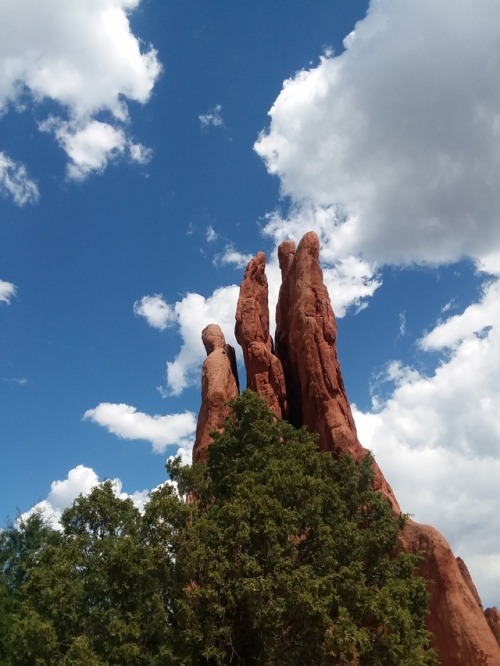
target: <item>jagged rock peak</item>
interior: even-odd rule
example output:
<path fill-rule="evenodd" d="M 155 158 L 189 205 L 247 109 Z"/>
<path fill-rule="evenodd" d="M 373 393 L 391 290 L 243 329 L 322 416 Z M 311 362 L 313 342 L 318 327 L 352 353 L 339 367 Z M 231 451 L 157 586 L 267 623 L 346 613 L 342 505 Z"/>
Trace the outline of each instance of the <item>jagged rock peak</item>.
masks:
<path fill-rule="evenodd" d="M 260 394 L 266 401 L 272 411 L 280 418 L 288 418 L 286 393 L 283 369 L 279 360 L 273 351 L 272 339 L 269 333 L 268 284 L 265 272 L 265 254 L 260 252 L 248 264 L 240 289 L 236 313 L 235 337 L 242 348 L 247 376 L 247 387 Z"/>
<path fill-rule="evenodd" d="M 500 646 L 500 613 L 497 607 L 486 608 L 485 614 L 487 621 L 497 641 Z"/>
<path fill-rule="evenodd" d="M 307 232 L 296 249 L 294 243 L 287 241 L 280 245 L 278 254 L 282 275 L 282 281 L 276 313 L 276 353 L 283 366 L 289 407 L 289 421 L 297 427 L 306 426 L 312 431 L 319 434 L 319 449 L 339 455 L 348 453 L 358 461 L 369 453 L 360 444 L 342 376 L 336 348 L 337 326 L 319 260 L 320 245 L 317 233 Z M 392 490 L 378 466 L 374 463 L 374 487 L 385 495 L 396 513 L 400 511 L 399 506 Z"/>
<path fill-rule="evenodd" d="M 205 461 L 207 449 L 212 440 L 210 432 L 214 430 L 222 430 L 225 418 L 231 413 L 227 402 L 239 395 L 239 386 L 234 348 L 226 343 L 223 332 L 217 324 L 210 324 L 202 331 L 202 339 L 207 355 L 202 367 L 202 399 L 198 419 L 195 442 L 193 450 L 193 462 Z"/>

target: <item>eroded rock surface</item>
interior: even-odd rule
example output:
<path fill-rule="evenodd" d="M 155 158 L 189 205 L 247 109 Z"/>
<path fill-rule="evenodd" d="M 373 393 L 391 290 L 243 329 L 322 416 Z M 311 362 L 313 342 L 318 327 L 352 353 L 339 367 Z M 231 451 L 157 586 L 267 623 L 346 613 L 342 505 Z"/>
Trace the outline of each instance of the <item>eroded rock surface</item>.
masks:
<path fill-rule="evenodd" d="M 239 395 L 239 386 L 238 382 L 234 349 L 226 343 L 222 331 L 218 325 L 210 324 L 202 331 L 202 340 L 208 355 L 203 364 L 202 375 L 202 400 L 198 419 L 195 442 L 193 450 L 193 462 L 205 461 L 207 449 L 212 440 L 210 434 L 212 430 L 221 430 L 230 411 L 227 402 Z"/>
<path fill-rule="evenodd" d="M 491 630 L 495 637 L 498 644 L 500 645 L 500 613 L 497 607 L 487 608 L 485 612 L 486 618 Z"/>
<path fill-rule="evenodd" d="M 500 665 L 500 648 L 489 626 L 473 583 L 465 579 L 460 567 L 448 543 L 438 531 L 430 526 L 408 521 L 400 536 L 400 544 L 405 552 L 420 553 L 423 557 L 418 567 L 418 573 L 426 580 L 430 594 L 429 614 L 427 620 L 427 627 L 434 636 L 433 645 L 443 666 L 459 666 L 466 664 L 472 666 Z"/>
<path fill-rule="evenodd" d="M 293 243 L 287 242 L 279 247 L 279 258 L 282 275 L 282 283 L 277 309 L 276 352 L 284 367 L 291 422 L 298 426 L 304 425 L 318 433 L 320 449 L 338 454 L 348 453 L 357 461 L 368 453 L 360 444 L 345 389 L 336 350 L 337 327 L 319 262 L 319 241 L 316 233 L 310 232 L 301 240 L 295 252 Z M 428 626 L 434 637 L 434 644 L 443 666 L 500 664 L 500 650 L 483 613 L 479 597 L 465 565 L 460 567 L 444 537 L 432 527 L 408 521 L 400 539 L 401 547 L 407 552 L 422 552 L 424 556 L 419 568 L 420 574 L 427 580 L 430 593 L 430 608 Z M 397 514 L 400 510 L 393 492 L 376 463 L 374 463 L 374 488 L 384 494 Z"/>
<path fill-rule="evenodd" d="M 282 273 L 282 281 L 276 315 L 276 352 L 284 368 L 290 420 L 297 427 L 304 425 L 319 435 L 319 449 L 337 454 L 348 453 L 358 461 L 368 453 L 359 443 L 338 360 L 336 346 L 337 327 L 328 292 L 323 281 L 323 274 L 319 262 L 319 241 L 315 232 L 309 232 L 302 239 L 296 251 L 289 240 L 279 247 L 279 260 Z M 376 463 L 374 469 L 376 489 L 384 493 L 395 511 L 399 513 L 399 507 L 392 490 Z"/>
<path fill-rule="evenodd" d="M 460 572 L 473 596 L 479 606 L 483 608 L 481 600 L 476 587 L 473 581 L 467 566 L 461 557 L 457 557 L 456 559 Z"/>
<path fill-rule="evenodd" d="M 283 369 L 281 363 L 273 351 L 273 345 L 269 330 L 268 285 L 265 273 L 265 255 L 261 251 L 248 264 L 241 287 L 237 306 L 235 331 L 236 339 L 242 348 L 247 376 L 247 387 L 260 394 L 266 401 L 271 410 L 280 418 L 288 418 L 285 383 Z"/>

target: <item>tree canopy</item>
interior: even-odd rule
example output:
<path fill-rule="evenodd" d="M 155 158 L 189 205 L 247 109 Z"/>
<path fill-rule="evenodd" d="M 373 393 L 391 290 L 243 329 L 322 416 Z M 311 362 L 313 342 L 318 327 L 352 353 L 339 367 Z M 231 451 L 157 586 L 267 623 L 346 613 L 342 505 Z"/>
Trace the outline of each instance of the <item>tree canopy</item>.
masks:
<path fill-rule="evenodd" d="M 177 459 L 167 465 L 171 480 L 153 493 L 142 515 L 130 501 L 118 498 L 110 481 L 95 488 L 87 497 L 79 497 L 63 515 L 61 531 L 50 529 L 37 513 L 0 533 L 0 664 L 108 664 L 249 665 L 342 664 L 412 666 L 435 663 L 424 621 L 428 598 L 424 582 L 414 575 L 415 557 L 396 551 L 397 536 L 406 518 L 394 516 L 385 500 L 372 490 L 371 459 L 355 464 L 348 456 L 339 460 L 317 450 L 315 436 L 277 419 L 257 395 L 247 390 L 232 404 L 233 412 L 222 433 L 215 433 L 205 463 L 182 467 Z"/>

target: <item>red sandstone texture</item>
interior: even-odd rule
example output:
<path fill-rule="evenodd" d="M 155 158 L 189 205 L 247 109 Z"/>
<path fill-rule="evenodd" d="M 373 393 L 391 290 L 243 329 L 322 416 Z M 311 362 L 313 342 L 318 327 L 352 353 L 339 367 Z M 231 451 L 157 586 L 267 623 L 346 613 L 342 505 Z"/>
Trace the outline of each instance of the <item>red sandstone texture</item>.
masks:
<path fill-rule="evenodd" d="M 486 618 L 491 629 L 499 645 L 500 645 L 500 613 L 497 607 L 495 607 L 486 609 L 485 614 Z"/>
<path fill-rule="evenodd" d="M 272 411 L 280 418 L 287 418 L 287 407 L 285 383 L 283 369 L 281 363 L 273 351 L 272 339 L 269 332 L 268 284 L 265 272 L 265 255 L 261 251 L 248 264 L 241 287 L 237 306 L 235 331 L 236 339 L 242 348 L 247 376 L 247 387 L 260 394 L 266 401 Z"/>
<path fill-rule="evenodd" d="M 430 526 L 408 521 L 399 537 L 400 545 L 406 552 L 419 553 L 424 556 L 418 567 L 418 572 L 427 582 L 430 595 L 429 613 L 426 625 L 434 637 L 433 644 L 442 666 L 495 666 L 500 665 L 500 648 L 491 630 L 481 606 L 466 581 L 448 543 L 440 533 Z"/>
<path fill-rule="evenodd" d="M 480 598 L 476 587 L 473 581 L 469 571 L 464 561 L 459 557 L 457 557 L 456 560 L 460 571 L 467 585 L 478 605 L 483 609 L 482 603 Z"/>
<path fill-rule="evenodd" d="M 297 427 L 304 425 L 319 435 L 319 448 L 337 455 L 348 453 L 358 461 L 368 453 L 360 444 L 344 386 L 336 351 L 336 324 L 319 262 L 319 242 L 315 233 L 311 232 L 304 236 L 296 251 L 294 242 L 286 241 L 279 249 L 282 284 L 277 308 L 276 357 L 269 334 L 269 316 L 267 310 L 267 283 L 264 272 L 265 260 L 262 252 L 249 263 L 241 289 L 236 326 L 237 339 L 243 348 L 249 387 L 261 394 L 278 416 L 287 415 L 289 421 Z M 454 556 L 444 537 L 432 527 L 408 521 L 400 536 L 400 546 L 407 552 L 423 554 L 418 570 L 427 581 L 430 594 L 428 626 L 434 637 L 433 643 L 442 666 L 500 666 L 500 614 L 496 608 L 483 611 L 479 597 L 465 564 Z M 228 412 L 226 401 L 238 393 L 237 383 L 227 355 L 224 339 L 219 328 L 210 326 L 205 329 L 203 336 L 208 355 L 203 367 L 202 400 L 194 453 L 194 460 L 204 460 L 210 440 L 209 430 L 221 428 Z M 400 510 L 391 488 L 374 462 L 374 487 L 385 496 L 397 514 Z M 277 363 L 277 356 L 281 362 L 286 390 Z"/>
<path fill-rule="evenodd" d="M 202 401 L 198 419 L 195 442 L 193 450 L 193 462 L 205 461 L 207 448 L 212 441 L 210 432 L 214 430 L 222 430 L 225 418 L 229 415 L 230 409 L 227 402 L 239 395 L 239 391 L 234 350 L 231 346 L 226 344 L 224 336 L 219 326 L 212 323 L 202 331 L 202 340 L 207 353 L 207 357 L 204 362 L 202 372 Z"/>
<path fill-rule="evenodd" d="M 287 241 L 280 246 L 279 253 L 282 281 L 276 315 L 276 352 L 284 367 L 291 422 L 298 427 L 305 425 L 312 431 L 319 433 L 319 449 L 339 454 L 348 453 L 357 461 L 369 453 L 359 443 L 337 356 L 336 346 L 337 326 L 319 262 L 319 239 L 313 231 L 304 236 L 295 252 L 294 244 Z M 374 463 L 375 487 L 385 495 L 396 512 L 400 512 L 397 500 L 379 468 Z"/>

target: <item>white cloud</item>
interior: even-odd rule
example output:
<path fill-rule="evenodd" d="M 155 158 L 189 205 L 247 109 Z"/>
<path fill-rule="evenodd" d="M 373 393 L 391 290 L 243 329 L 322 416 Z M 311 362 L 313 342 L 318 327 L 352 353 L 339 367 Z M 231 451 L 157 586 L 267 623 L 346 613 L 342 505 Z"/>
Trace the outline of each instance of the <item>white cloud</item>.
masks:
<path fill-rule="evenodd" d="M 160 330 L 164 330 L 168 327 L 173 325 L 177 320 L 177 316 L 173 308 L 164 301 L 161 294 L 156 294 L 152 296 L 143 296 L 140 300 L 135 302 L 133 306 L 134 314 L 145 318 L 149 325 Z"/>
<path fill-rule="evenodd" d="M 252 255 L 243 253 L 238 251 L 231 245 L 227 245 L 225 248 L 223 253 L 216 256 L 214 260 L 214 265 L 231 265 L 237 268 L 244 268 L 248 263 L 252 257 Z"/>
<path fill-rule="evenodd" d="M 180 351 L 174 360 L 167 363 L 167 384 L 171 394 L 178 395 L 188 386 L 194 384 L 199 384 L 200 368 L 206 353 L 201 340 L 201 333 L 204 327 L 211 323 L 219 324 L 226 338 L 226 342 L 234 346 L 239 354 L 239 348 L 234 337 L 235 315 L 237 301 L 239 293 L 239 287 L 234 285 L 216 289 L 210 297 L 206 298 L 199 294 L 189 293 L 174 306 L 178 320 L 179 332 L 183 341 Z"/>
<path fill-rule="evenodd" d="M 500 284 L 498 280 L 484 285 L 481 301 L 468 306 L 463 313 L 451 317 L 440 323 L 430 332 L 425 335 L 420 342 L 421 348 L 425 350 L 437 350 L 447 348 L 455 348 L 466 340 L 486 335 L 493 325 L 500 323 Z M 449 309 L 445 306 L 443 313 Z"/>
<path fill-rule="evenodd" d="M 323 262 L 324 281 L 328 289 L 333 307 L 337 317 L 343 317 L 349 308 L 354 307 L 359 311 L 366 306 L 366 299 L 371 296 L 381 284 L 372 266 L 359 258 L 351 255 L 333 263 L 331 268 L 328 263 Z"/>
<path fill-rule="evenodd" d="M 163 453 L 167 447 L 176 444 L 180 447 L 190 447 L 196 428 L 196 418 L 194 414 L 188 411 L 178 414 L 152 416 L 142 412 L 138 412 L 136 408 L 125 404 L 101 403 L 96 408 L 87 410 L 84 415 L 84 419 L 89 419 L 105 428 L 111 433 L 123 439 L 134 440 L 145 440 L 151 443 L 156 453 Z"/>
<path fill-rule="evenodd" d="M 280 178 L 282 190 L 299 208 L 312 206 L 316 215 L 326 208 L 336 209 L 329 226 L 337 257 L 361 253 L 369 263 L 434 263 L 457 260 L 465 254 L 491 268 L 500 249 L 500 199 L 495 175 L 500 169 L 500 124 L 498 106 L 500 87 L 497 66 L 500 55 L 500 5 L 489 0 L 457 0 L 453 5 L 427 0 L 412 3 L 395 0 L 372 0 L 366 19 L 358 23 L 341 56 L 323 56 L 319 65 L 286 81 L 270 112 L 271 124 L 254 145 L 270 172 Z"/>
<path fill-rule="evenodd" d="M 57 529 L 60 527 L 59 521 L 64 510 L 70 507 L 76 498 L 80 495 L 87 496 L 95 486 L 99 484 L 99 479 L 94 470 L 83 465 L 80 465 L 70 470 L 66 479 L 52 482 L 51 486 L 51 490 L 47 498 L 38 503 L 28 511 L 22 514 L 21 518 L 26 519 L 29 515 L 35 511 L 39 511 L 52 526 Z"/>
<path fill-rule="evenodd" d="M 406 334 L 406 314 L 407 313 L 403 312 L 399 314 L 399 336 L 403 338 Z"/>
<path fill-rule="evenodd" d="M 218 237 L 218 236 L 214 229 L 210 224 L 207 228 L 206 235 L 207 242 L 211 242 L 215 241 Z"/>
<path fill-rule="evenodd" d="M 198 118 L 202 127 L 202 128 L 215 127 L 224 127 L 224 121 L 221 113 L 222 109 L 222 105 L 218 104 L 215 107 L 205 114 L 199 115 Z"/>
<path fill-rule="evenodd" d="M 0 280 L 0 302 L 3 302 L 9 304 L 11 300 L 11 298 L 15 296 L 17 290 L 15 285 L 11 283 L 6 281 Z"/>
<path fill-rule="evenodd" d="M 26 520 L 33 512 L 39 512 L 54 529 L 61 529 L 60 521 L 63 511 L 72 506 L 73 502 L 80 496 L 86 497 L 101 481 L 93 469 L 83 465 L 79 465 L 69 471 L 66 479 L 51 482 L 51 490 L 47 498 L 37 503 L 29 510 L 21 515 L 21 519 Z M 122 482 L 118 479 L 113 479 L 112 483 L 115 495 L 121 499 L 130 498 L 136 507 L 142 512 L 149 498 L 149 490 L 138 491 L 128 494 L 122 491 Z"/>
<path fill-rule="evenodd" d="M 150 162 L 153 156 L 153 151 L 151 148 L 139 143 L 133 143 L 132 141 L 128 141 L 127 145 L 131 161 L 138 163 L 136 164 L 144 165 Z"/>
<path fill-rule="evenodd" d="M 4 195 L 10 196 L 17 205 L 22 206 L 28 203 L 35 203 L 39 198 L 39 192 L 36 183 L 29 177 L 25 166 L 11 159 L 4 151 L 0 151 L 0 193 Z"/>
<path fill-rule="evenodd" d="M 3 19 L 0 25 L 0 112 L 40 104 L 47 100 L 56 103 L 55 115 L 40 124 L 40 130 L 51 132 L 69 157 L 68 176 L 81 179 L 93 171 L 99 172 L 115 157 L 126 152 L 132 161 L 143 163 L 150 157 L 149 149 L 134 142 L 128 135 L 128 101 L 145 104 L 162 69 L 152 46 L 141 51 L 140 40 L 131 32 L 128 15 L 140 5 L 140 0 L 90 0 L 83 3 L 76 0 L 47 0 L 41 3 L 34 0 L 23 0 L 23 2 L 9 2 L 3 11 Z M 108 122 L 96 119 L 104 113 Z"/>
<path fill-rule="evenodd" d="M 498 512 L 498 478 L 500 471 L 500 312 L 499 306 L 500 284 L 496 281 L 485 288 L 481 301 L 470 306 L 461 313 L 441 322 L 420 341 L 422 349 L 445 354 L 434 373 L 427 376 L 398 362 L 391 362 L 382 380 L 393 383 L 393 390 L 386 400 L 375 393 L 372 412 L 363 413 L 355 408 L 355 418 L 362 443 L 373 450 L 382 469 L 392 485 L 404 511 L 414 514 L 417 520 L 435 525 L 450 541 L 454 550 L 466 560 L 486 604 L 498 603 L 500 594 L 500 519 Z M 484 569 L 484 562 L 489 562 L 489 569 Z"/>
<path fill-rule="evenodd" d="M 84 123 L 66 122 L 52 116 L 38 125 L 41 131 L 52 132 L 58 142 L 67 154 L 70 160 L 67 167 L 68 178 L 72 180 L 84 180 L 91 172 L 100 173 L 106 168 L 108 164 L 127 153 L 132 161 L 141 164 L 145 164 L 152 158 L 152 150 L 140 144 L 133 143 L 126 135 L 125 131 L 110 124 L 95 120 L 85 121 Z"/>
<path fill-rule="evenodd" d="M 81 125 L 62 121 L 53 117 L 38 126 L 41 131 L 53 132 L 58 142 L 68 155 L 70 161 L 67 168 L 68 178 L 75 180 L 83 180 L 92 172 L 98 173 L 103 171 L 109 162 L 124 152 L 127 142 L 124 130 L 116 128 L 110 124 L 94 120 Z"/>
<path fill-rule="evenodd" d="M 175 455 L 170 457 L 169 460 L 173 459 L 175 457 L 180 457 L 180 461 L 182 466 L 191 465 L 193 460 L 192 453 L 193 445 L 189 445 L 191 446 L 179 447 Z"/>
<path fill-rule="evenodd" d="M 2 377 L 0 380 L 1 382 L 11 384 L 15 384 L 19 386 L 24 386 L 28 384 L 28 380 L 27 379 L 23 377 L 19 377 L 9 378 Z"/>

